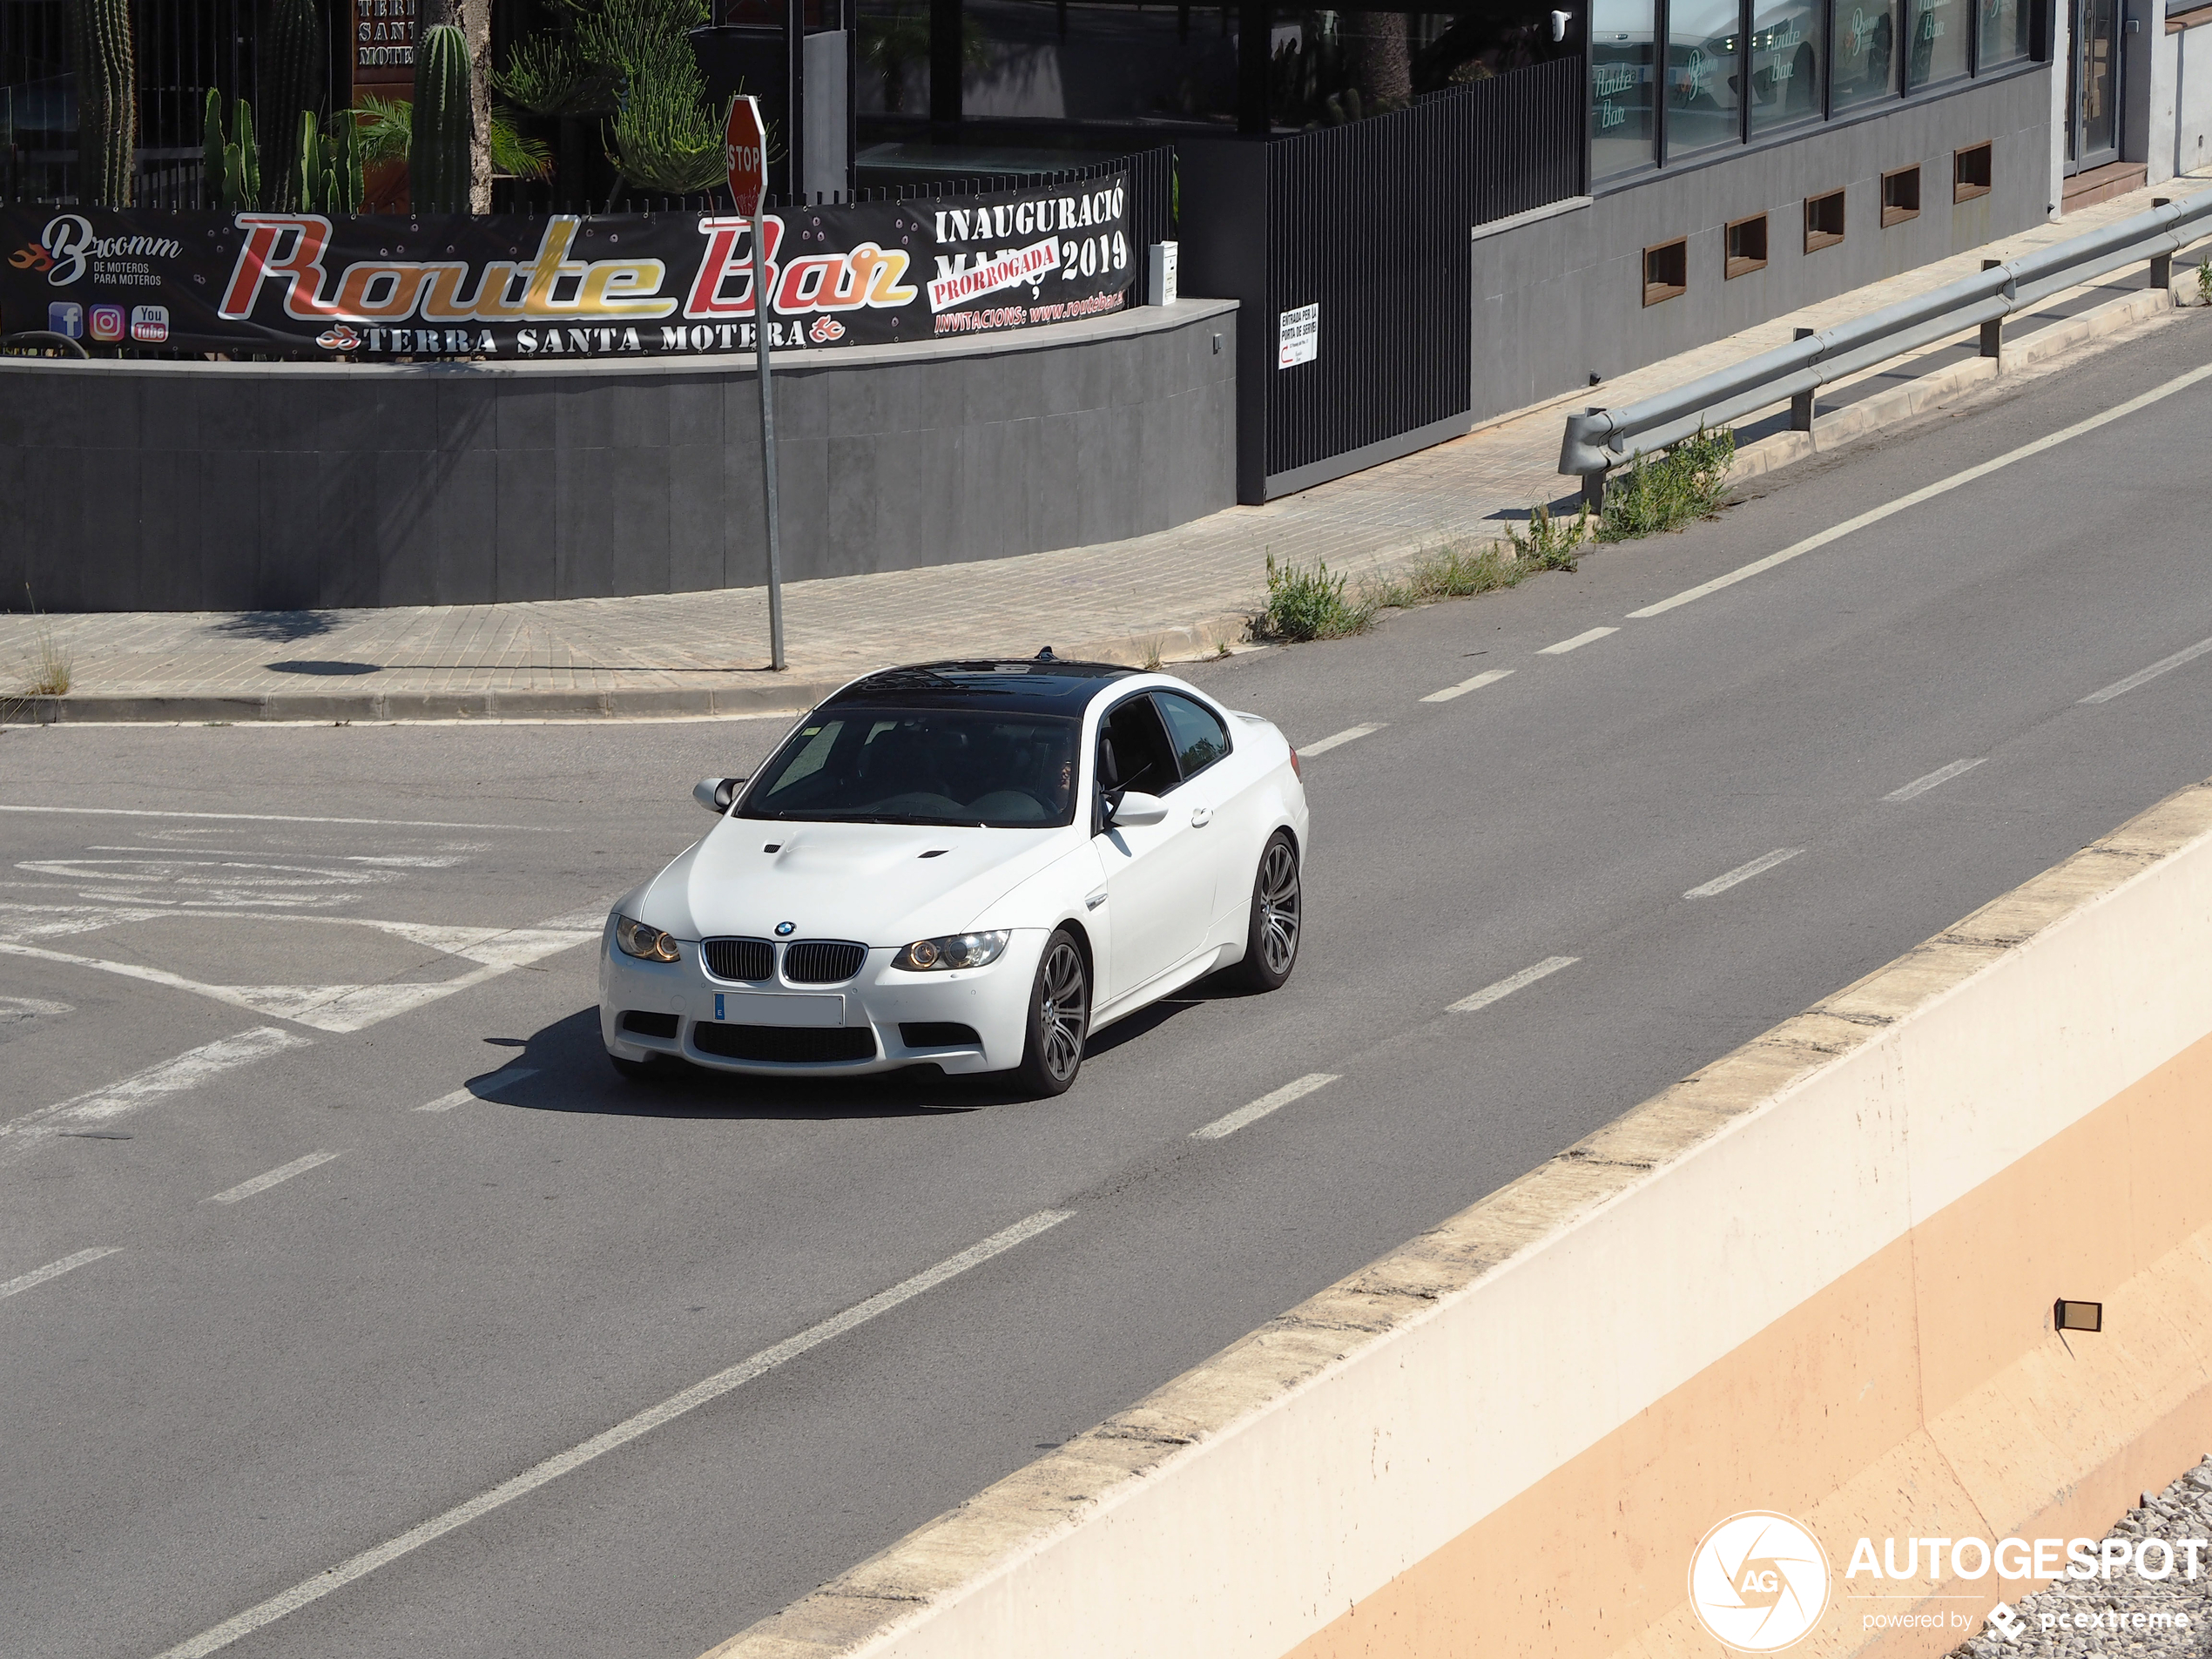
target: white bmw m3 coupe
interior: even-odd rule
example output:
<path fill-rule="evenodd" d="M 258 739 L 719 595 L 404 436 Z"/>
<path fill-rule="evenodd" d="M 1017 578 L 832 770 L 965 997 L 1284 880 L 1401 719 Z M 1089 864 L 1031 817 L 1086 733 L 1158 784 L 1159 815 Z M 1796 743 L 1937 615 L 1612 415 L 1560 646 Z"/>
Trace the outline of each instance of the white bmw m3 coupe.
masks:
<path fill-rule="evenodd" d="M 753 779 L 705 779 L 694 792 L 720 819 L 705 837 L 616 906 L 604 935 L 599 985 L 602 1037 L 617 1069 L 633 1078 L 672 1062 L 753 1075 L 850 1076 L 931 1062 L 950 1074 L 1011 1073 L 1028 1092 L 1056 1096 L 1075 1081 L 1089 1034 L 1208 974 L 1231 968 L 1253 989 L 1275 989 L 1291 975 L 1299 950 L 1308 813 L 1296 754 L 1270 721 L 1226 709 L 1195 687 L 1163 674 L 1051 659 L 1049 650 L 1035 660 L 940 663 L 882 671 L 846 685 L 802 718 Z"/>

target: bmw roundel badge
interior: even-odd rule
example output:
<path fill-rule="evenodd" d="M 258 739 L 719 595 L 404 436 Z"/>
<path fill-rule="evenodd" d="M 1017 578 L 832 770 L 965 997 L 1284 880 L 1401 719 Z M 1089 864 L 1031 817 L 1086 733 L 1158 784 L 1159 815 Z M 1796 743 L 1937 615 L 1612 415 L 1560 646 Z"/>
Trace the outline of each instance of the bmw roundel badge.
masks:
<path fill-rule="evenodd" d="M 774 932 L 778 937 L 789 937 L 795 930 L 795 923 L 787 921 L 779 922 L 775 926 Z"/>

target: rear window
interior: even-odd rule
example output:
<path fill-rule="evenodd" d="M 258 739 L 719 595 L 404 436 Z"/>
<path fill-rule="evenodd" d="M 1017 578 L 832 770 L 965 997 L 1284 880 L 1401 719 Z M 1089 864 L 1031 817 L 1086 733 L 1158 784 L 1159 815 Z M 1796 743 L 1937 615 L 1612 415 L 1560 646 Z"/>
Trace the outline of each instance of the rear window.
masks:
<path fill-rule="evenodd" d="M 1064 826 L 1073 819 L 1076 721 L 1066 718 L 949 710 L 871 709 L 838 705 L 807 721 L 773 756 L 746 792 L 737 815 L 754 819 L 1026 827 Z"/>

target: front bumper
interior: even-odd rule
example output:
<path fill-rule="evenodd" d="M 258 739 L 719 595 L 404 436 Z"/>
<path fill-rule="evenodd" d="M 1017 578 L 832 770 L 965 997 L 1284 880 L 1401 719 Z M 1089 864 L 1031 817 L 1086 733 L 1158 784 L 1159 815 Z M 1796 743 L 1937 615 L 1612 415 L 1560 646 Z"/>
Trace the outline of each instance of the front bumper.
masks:
<path fill-rule="evenodd" d="M 839 985 L 738 984 L 708 975 L 694 941 L 678 941 L 682 960 L 673 963 L 646 962 L 624 954 L 614 943 L 611 917 L 602 937 L 598 1009 L 604 1046 L 617 1057 L 640 1061 L 656 1054 L 678 1056 L 703 1068 L 757 1076 L 859 1076 L 930 1062 L 955 1076 L 1006 1070 L 1020 1065 L 1026 1041 L 1028 998 L 1048 931 L 1018 928 L 998 960 L 983 968 L 922 974 L 892 968 L 896 947 L 873 948 L 860 974 Z M 716 1048 L 749 1048 L 756 1053 L 816 1050 L 859 1053 L 872 1039 L 873 1052 L 857 1058 L 738 1058 Z M 908 1042 L 901 1027 L 966 1026 L 975 1040 Z M 643 1032 L 624 1020 L 626 1015 L 643 1015 L 673 1035 Z"/>

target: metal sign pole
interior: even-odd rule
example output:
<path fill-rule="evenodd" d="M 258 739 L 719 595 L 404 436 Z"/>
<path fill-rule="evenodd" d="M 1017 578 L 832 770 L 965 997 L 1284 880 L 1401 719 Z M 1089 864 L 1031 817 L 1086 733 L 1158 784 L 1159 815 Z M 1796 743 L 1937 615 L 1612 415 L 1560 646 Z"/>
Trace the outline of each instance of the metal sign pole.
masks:
<path fill-rule="evenodd" d="M 778 462 L 773 426 L 773 396 L 771 375 L 771 313 L 763 212 L 757 198 L 752 216 L 753 257 L 758 377 L 759 382 L 767 550 L 768 590 L 772 671 L 780 671 L 786 668 L 778 500 Z"/>

